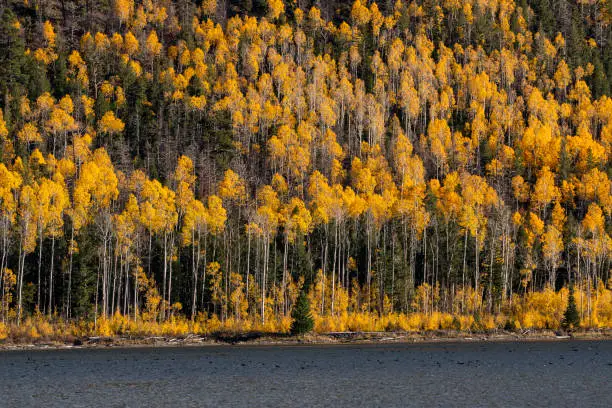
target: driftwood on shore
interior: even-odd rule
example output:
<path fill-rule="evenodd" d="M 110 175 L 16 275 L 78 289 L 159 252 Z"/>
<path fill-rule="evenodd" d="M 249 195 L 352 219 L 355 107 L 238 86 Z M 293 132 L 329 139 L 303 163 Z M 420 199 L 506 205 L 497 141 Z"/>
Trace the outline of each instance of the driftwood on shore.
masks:
<path fill-rule="evenodd" d="M 396 332 L 331 332 L 298 336 L 280 333 L 247 332 L 241 333 L 223 332 L 204 335 L 190 334 L 183 336 L 136 336 L 126 335 L 111 337 L 96 336 L 67 339 L 42 339 L 34 343 L 0 342 L 0 350 L 31 349 L 121 347 L 165 347 L 231 345 L 264 346 L 287 345 L 379 344 L 392 343 L 403 344 L 414 343 L 464 342 L 483 341 L 557 341 L 580 340 L 612 340 L 612 329 L 601 329 L 567 333 L 548 330 L 496 331 L 475 333 L 452 331 Z"/>

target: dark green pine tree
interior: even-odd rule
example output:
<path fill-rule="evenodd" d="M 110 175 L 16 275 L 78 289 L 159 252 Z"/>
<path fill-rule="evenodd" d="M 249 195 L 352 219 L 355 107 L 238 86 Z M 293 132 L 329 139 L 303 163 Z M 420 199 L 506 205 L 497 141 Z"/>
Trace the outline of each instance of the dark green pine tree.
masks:
<path fill-rule="evenodd" d="M 573 285 L 570 285 L 569 290 L 568 305 L 563 318 L 561 325 L 563 329 L 568 330 L 574 329 L 578 327 L 580 323 L 580 318 L 578 313 L 574 295 L 574 290 Z"/>
<path fill-rule="evenodd" d="M 302 290 L 293 309 L 291 316 L 293 320 L 291 327 L 291 334 L 295 335 L 307 333 L 313 330 L 314 324 L 310 309 L 310 304 L 308 299 L 303 289 Z"/>

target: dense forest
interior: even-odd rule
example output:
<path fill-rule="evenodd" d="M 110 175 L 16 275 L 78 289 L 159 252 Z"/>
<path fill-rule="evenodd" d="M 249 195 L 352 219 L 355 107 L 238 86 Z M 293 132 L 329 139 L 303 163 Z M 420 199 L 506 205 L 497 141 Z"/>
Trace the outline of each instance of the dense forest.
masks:
<path fill-rule="evenodd" d="M 301 290 L 307 293 L 317 331 L 527 328 L 559 328 L 571 284 L 583 327 L 612 327 L 612 189 L 612 0 L 388 0 L 374 1 L 242 0 L 3 0 L 0 6 L 0 334 L 26 326 L 33 336 L 53 330 L 96 331 L 103 334 L 125 331 L 289 330 L 291 311 Z"/>

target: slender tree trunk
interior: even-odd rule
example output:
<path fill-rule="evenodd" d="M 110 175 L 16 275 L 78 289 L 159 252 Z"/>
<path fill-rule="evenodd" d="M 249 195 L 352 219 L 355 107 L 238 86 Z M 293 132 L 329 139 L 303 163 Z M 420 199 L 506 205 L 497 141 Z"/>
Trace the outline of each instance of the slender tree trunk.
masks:
<path fill-rule="evenodd" d="M 52 241 L 51 258 L 50 265 L 49 288 L 49 293 L 48 312 L 50 316 L 53 314 L 53 290 L 54 290 L 53 286 L 54 264 L 55 239 L 55 237 L 52 237 Z"/>
<path fill-rule="evenodd" d="M 161 319 L 164 320 L 166 316 L 166 290 L 167 268 L 167 232 L 164 232 L 164 253 L 163 276 L 163 283 L 162 308 Z"/>

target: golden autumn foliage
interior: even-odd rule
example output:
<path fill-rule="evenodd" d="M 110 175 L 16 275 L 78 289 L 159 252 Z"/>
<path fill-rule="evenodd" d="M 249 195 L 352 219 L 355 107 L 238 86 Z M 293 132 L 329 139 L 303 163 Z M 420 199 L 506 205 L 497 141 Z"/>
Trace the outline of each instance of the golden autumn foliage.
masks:
<path fill-rule="evenodd" d="M 612 248 L 612 108 L 609 55 L 611 14 L 598 2 L 579 2 L 542 19 L 540 2 L 499 1 L 385 2 L 359 0 L 304 7 L 305 2 L 273 0 L 254 2 L 184 2 L 114 0 L 101 6 L 104 19 L 88 18 L 87 31 L 69 28 L 54 4 L 8 5 L 3 32 L 10 36 L 0 78 L 0 338 L 135 334 L 181 335 L 229 330 L 289 331 L 292 308 L 301 289 L 307 287 L 316 331 L 450 330 L 559 329 L 570 284 L 575 286 L 582 328 L 609 328 Z M 85 18 L 80 10 L 72 10 L 74 22 Z"/>

